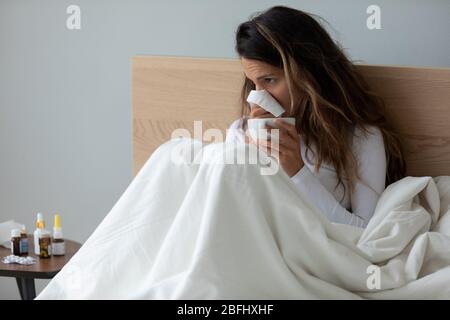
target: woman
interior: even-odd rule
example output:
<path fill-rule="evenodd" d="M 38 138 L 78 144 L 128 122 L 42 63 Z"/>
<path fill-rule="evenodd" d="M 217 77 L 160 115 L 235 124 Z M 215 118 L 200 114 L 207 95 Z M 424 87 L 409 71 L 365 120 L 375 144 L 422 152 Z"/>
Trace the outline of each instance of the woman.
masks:
<path fill-rule="evenodd" d="M 365 227 L 373 215 L 378 200 L 385 187 L 405 176 L 406 167 L 400 140 L 389 123 L 382 100 L 373 93 L 339 46 L 335 43 L 324 29 L 311 15 L 288 7 L 276 6 L 239 25 L 236 35 L 236 49 L 245 71 L 245 79 L 242 91 L 242 118 L 235 121 L 229 128 L 227 140 L 236 139 L 266 147 L 270 153 L 270 144 L 266 141 L 252 141 L 245 133 L 247 118 L 274 117 L 259 106 L 249 107 L 246 98 L 251 90 L 267 90 L 286 110 L 282 117 L 296 117 L 296 126 L 279 120 L 280 134 L 277 161 L 302 192 L 333 222 Z"/>

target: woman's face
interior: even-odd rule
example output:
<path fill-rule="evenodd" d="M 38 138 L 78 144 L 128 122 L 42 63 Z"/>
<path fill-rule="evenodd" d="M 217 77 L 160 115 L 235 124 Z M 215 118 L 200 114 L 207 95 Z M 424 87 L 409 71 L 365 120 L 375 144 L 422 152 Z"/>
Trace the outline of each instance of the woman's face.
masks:
<path fill-rule="evenodd" d="M 285 110 L 288 110 L 290 106 L 290 97 L 283 70 L 261 61 L 251 59 L 241 58 L 241 62 L 243 66 L 246 77 L 254 83 L 256 90 L 262 90 L 264 89 L 270 93 Z M 256 106 L 251 109 L 250 118 L 255 118 L 272 117 L 274 116 L 259 106 Z M 285 113 L 283 116 L 287 116 Z"/>

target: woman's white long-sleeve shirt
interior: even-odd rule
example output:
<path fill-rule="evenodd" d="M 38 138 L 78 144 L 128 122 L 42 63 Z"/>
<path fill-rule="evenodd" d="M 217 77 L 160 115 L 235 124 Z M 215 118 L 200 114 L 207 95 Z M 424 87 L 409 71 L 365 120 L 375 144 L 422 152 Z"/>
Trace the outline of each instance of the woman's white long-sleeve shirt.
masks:
<path fill-rule="evenodd" d="M 316 205 L 331 222 L 347 224 L 364 228 L 372 217 L 379 198 L 385 188 L 386 162 L 385 149 L 382 135 L 378 127 L 368 126 L 369 132 L 366 138 L 361 130 L 356 129 L 354 134 L 352 150 L 358 162 L 358 172 L 361 179 L 356 181 L 353 193 L 349 194 L 349 189 L 346 179 L 342 178 L 346 189 L 341 184 L 335 189 L 337 182 L 337 174 L 333 166 L 323 162 L 317 173 L 314 168 L 315 160 L 312 152 L 308 152 L 308 159 L 306 155 L 306 147 L 301 138 L 300 141 L 302 158 L 305 165 L 291 179 L 301 192 Z M 227 130 L 226 140 L 245 143 L 245 134 L 242 128 L 242 118 L 234 121 Z"/>

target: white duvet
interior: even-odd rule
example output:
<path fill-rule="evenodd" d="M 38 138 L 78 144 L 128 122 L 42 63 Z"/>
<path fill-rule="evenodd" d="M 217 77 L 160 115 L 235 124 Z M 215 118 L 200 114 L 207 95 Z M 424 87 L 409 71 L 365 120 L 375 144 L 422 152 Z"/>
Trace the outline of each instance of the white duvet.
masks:
<path fill-rule="evenodd" d="M 203 160 L 200 164 L 172 162 L 171 157 L 173 149 L 187 148 L 194 144 L 200 145 L 204 160 L 217 159 L 224 155 L 222 143 L 202 145 L 199 141 L 184 138 L 168 141 L 156 150 L 106 217 L 78 252 L 39 295 L 36 299 L 361 299 L 450 299 L 450 176 L 432 177 L 407 177 L 389 186 L 381 196 L 374 215 L 366 229 L 330 223 L 322 213 L 300 193 L 285 172 L 280 169 L 276 175 L 261 175 L 261 165 L 225 165 Z M 241 144 L 235 151 L 243 152 L 251 146 Z"/>

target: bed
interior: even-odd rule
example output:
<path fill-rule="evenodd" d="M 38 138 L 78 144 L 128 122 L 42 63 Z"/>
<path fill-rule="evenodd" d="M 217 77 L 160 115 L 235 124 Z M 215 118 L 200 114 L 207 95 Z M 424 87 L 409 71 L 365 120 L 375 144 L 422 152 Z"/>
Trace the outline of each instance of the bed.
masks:
<path fill-rule="evenodd" d="M 239 94 L 243 73 L 238 60 L 170 57 L 140 57 L 132 58 L 133 150 L 133 170 L 136 176 L 111 210 L 78 252 L 39 295 L 38 299 L 372 299 L 450 299 L 450 103 L 450 69 L 438 69 L 380 66 L 358 66 L 374 88 L 385 100 L 395 125 L 404 137 L 407 152 L 408 176 L 388 186 L 380 197 L 373 216 L 365 228 L 333 223 L 298 190 L 287 174 L 280 170 L 272 175 L 261 175 L 258 165 L 227 165 L 208 160 L 221 159 L 227 149 L 245 153 L 251 146 L 247 144 L 214 143 L 204 144 L 195 139 L 170 139 L 172 131 L 184 127 L 192 133 L 195 120 L 203 120 L 203 129 L 218 128 L 224 131 L 234 119 L 239 118 Z M 205 154 L 202 162 L 191 164 L 184 156 L 193 145 Z"/>

